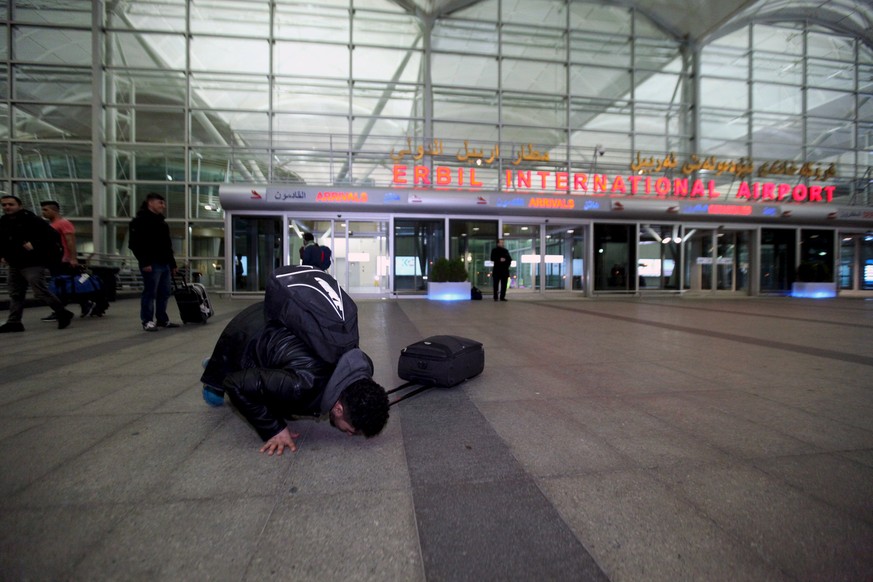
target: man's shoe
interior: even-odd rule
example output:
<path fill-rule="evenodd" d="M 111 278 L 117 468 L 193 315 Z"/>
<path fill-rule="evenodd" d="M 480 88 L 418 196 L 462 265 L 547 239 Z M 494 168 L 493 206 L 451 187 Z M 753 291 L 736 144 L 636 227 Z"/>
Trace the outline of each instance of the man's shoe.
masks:
<path fill-rule="evenodd" d="M 92 315 L 96 307 L 96 303 L 92 301 L 87 301 L 81 305 L 81 313 L 80 317 L 83 318 L 88 317 Z"/>
<path fill-rule="evenodd" d="M 157 327 L 164 328 L 179 328 L 180 326 L 181 325 L 168 321 L 166 322 L 162 322 L 156 323 Z"/>
<path fill-rule="evenodd" d="M 0 326 L 0 333 L 22 332 L 25 331 L 23 324 L 19 322 L 8 322 Z"/>
<path fill-rule="evenodd" d="M 41 318 L 40 321 L 47 322 L 53 322 L 57 321 L 57 316 L 53 311 L 52 313 L 46 316 Z"/>
<path fill-rule="evenodd" d="M 68 310 L 65 310 L 58 315 L 58 329 L 64 329 L 69 326 L 71 322 L 74 317 L 74 313 Z"/>
<path fill-rule="evenodd" d="M 501 298 L 500 301 L 509 301 L 505 298 Z"/>
<path fill-rule="evenodd" d="M 158 331 L 158 327 L 157 326 L 153 321 L 151 321 L 143 323 L 143 330 L 147 332 L 154 332 Z"/>

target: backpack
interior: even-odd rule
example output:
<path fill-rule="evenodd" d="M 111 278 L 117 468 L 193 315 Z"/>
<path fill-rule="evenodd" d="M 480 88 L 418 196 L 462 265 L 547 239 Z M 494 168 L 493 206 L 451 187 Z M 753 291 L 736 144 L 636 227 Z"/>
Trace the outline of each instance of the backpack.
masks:
<path fill-rule="evenodd" d="M 301 257 L 303 264 L 316 267 L 326 271 L 330 268 L 332 253 L 330 247 L 314 244 L 304 247 Z"/>
<path fill-rule="evenodd" d="M 358 347 L 359 340 L 357 310 L 356 304 L 331 276 L 317 267 L 304 265 L 300 266 L 284 266 L 277 269 L 268 277 L 265 294 L 264 310 L 267 321 L 277 321 L 292 331 L 323 360 L 331 364 L 336 364 L 342 355 L 351 349 Z"/>
<path fill-rule="evenodd" d="M 325 271 L 329 269 L 331 265 L 332 252 L 329 247 L 319 245 L 320 252 L 320 268 Z"/>

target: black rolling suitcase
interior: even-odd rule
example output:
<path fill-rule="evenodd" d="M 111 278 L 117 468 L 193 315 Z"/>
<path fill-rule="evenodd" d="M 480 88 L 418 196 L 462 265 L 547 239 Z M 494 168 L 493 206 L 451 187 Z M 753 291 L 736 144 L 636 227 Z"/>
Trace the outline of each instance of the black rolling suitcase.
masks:
<path fill-rule="evenodd" d="M 481 342 L 457 336 L 441 335 L 432 336 L 408 346 L 401 351 L 398 366 L 398 376 L 409 382 L 388 392 L 390 393 L 419 384 L 420 388 L 406 394 L 391 403 L 392 405 L 415 394 L 432 387 L 452 387 L 481 373 L 484 368 L 484 348 Z"/>
<path fill-rule="evenodd" d="M 189 284 L 185 282 L 184 278 L 180 278 L 181 284 L 177 285 L 176 278 L 173 276 L 173 293 L 180 313 L 180 317 L 183 323 L 205 323 L 214 313 L 208 298 L 207 293 L 203 285 L 196 283 Z"/>

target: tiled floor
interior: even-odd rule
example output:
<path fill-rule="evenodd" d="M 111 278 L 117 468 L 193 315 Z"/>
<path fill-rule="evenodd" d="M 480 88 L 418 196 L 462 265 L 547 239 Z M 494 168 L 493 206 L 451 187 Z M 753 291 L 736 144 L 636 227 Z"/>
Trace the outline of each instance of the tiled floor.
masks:
<path fill-rule="evenodd" d="M 409 300 L 359 300 L 361 343 L 376 363 L 377 379 L 389 388 L 399 383 L 395 367 L 401 347 L 431 334 L 457 334 L 477 339 L 486 345 L 486 372 L 460 387 L 426 392 L 396 406 L 384 434 L 372 439 L 349 438 L 324 422 L 299 421 L 300 451 L 277 459 L 258 454 L 259 438 L 231 408 L 209 409 L 200 398 L 200 363 L 229 319 L 249 302 L 214 297 L 217 316 L 207 324 L 147 334 L 139 329 L 137 300 L 118 300 L 103 319 L 75 320 L 67 331 L 39 321 L 46 308 L 27 308 L 25 333 L 0 336 L 0 580 L 367 580 L 378 581 L 495 580 L 872 580 L 873 564 L 873 301 L 787 299 L 519 299 L 452 303 Z"/>

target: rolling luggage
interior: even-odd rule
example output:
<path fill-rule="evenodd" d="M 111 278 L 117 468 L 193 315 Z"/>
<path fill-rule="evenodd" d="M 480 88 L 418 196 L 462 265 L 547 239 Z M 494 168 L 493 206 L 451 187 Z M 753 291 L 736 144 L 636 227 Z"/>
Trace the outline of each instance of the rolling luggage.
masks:
<path fill-rule="evenodd" d="M 410 345 L 402 350 L 398 364 L 398 375 L 403 379 L 430 386 L 452 387 L 481 373 L 484 368 L 484 348 L 480 342 L 458 336 L 440 335 L 430 337 Z"/>
<path fill-rule="evenodd" d="M 182 277 L 180 285 L 177 285 L 175 276 L 173 278 L 173 293 L 180 313 L 180 317 L 183 323 L 205 323 L 214 313 L 213 307 L 212 309 L 205 287 L 201 284 L 195 283 L 188 284 Z"/>
<path fill-rule="evenodd" d="M 393 405 L 433 387 L 452 387 L 481 373 L 484 368 L 484 347 L 480 342 L 457 336 L 440 335 L 432 336 L 408 346 L 401 351 L 398 366 L 398 375 L 407 382 L 387 392 L 389 395 L 408 388 L 414 388 L 389 403 Z"/>

